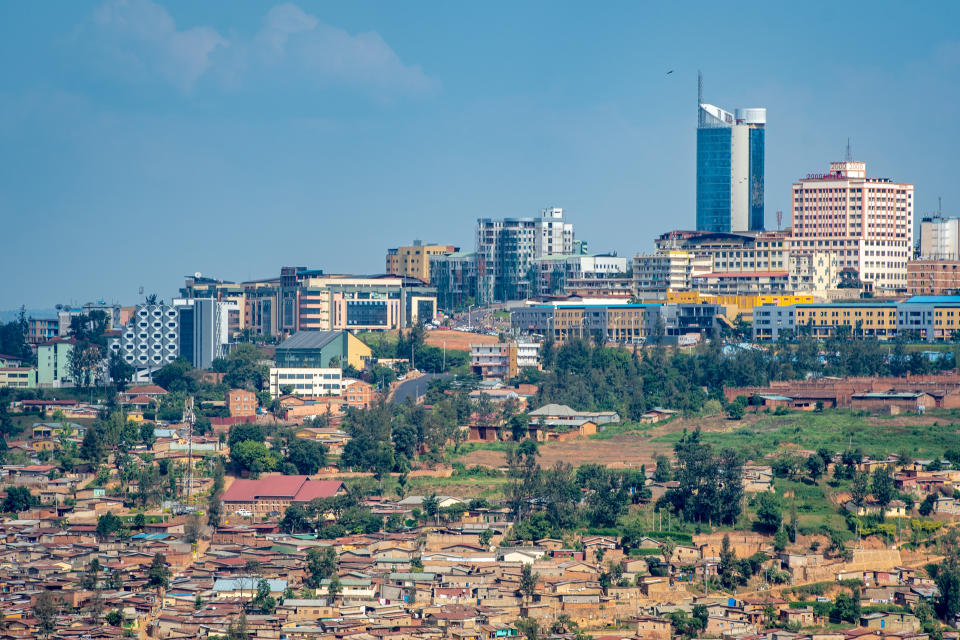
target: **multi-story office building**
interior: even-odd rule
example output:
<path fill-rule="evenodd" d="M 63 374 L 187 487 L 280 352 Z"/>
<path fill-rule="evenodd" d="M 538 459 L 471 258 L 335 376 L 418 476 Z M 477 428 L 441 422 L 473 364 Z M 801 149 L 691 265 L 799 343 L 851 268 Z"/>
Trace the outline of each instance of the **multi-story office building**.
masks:
<path fill-rule="evenodd" d="M 386 257 L 386 274 L 416 278 L 426 283 L 431 282 L 431 266 L 430 257 L 435 256 L 446 255 L 458 252 L 459 248 L 452 245 L 424 244 L 416 239 L 412 245 L 388 249 Z"/>
<path fill-rule="evenodd" d="M 121 329 L 118 337 L 111 340 L 110 348 L 129 364 L 139 369 L 157 369 L 182 357 L 198 368 L 207 369 L 211 367 L 214 359 L 225 357 L 229 339 L 228 318 L 231 311 L 238 310 L 235 301 L 221 302 L 211 298 L 174 299 L 173 304 L 138 305 L 130 321 Z"/>
<path fill-rule="evenodd" d="M 574 255 L 547 256 L 534 259 L 530 264 L 529 280 L 532 284 L 531 295 L 536 296 L 561 295 L 569 293 L 571 288 L 575 283 L 588 288 L 592 282 L 614 278 L 622 278 L 626 275 L 628 268 L 627 258 L 618 257 L 614 254 Z"/>
<path fill-rule="evenodd" d="M 944 218 L 940 216 L 922 218 L 920 228 L 920 240 L 919 257 L 924 260 L 960 260 L 960 218 Z"/>
<path fill-rule="evenodd" d="M 448 311 L 459 311 L 467 308 L 475 303 L 477 287 L 477 254 L 473 252 L 458 252 L 449 254 L 431 256 L 431 286 L 437 291 L 437 300 L 439 308 Z"/>
<path fill-rule="evenodd" d="M 913 252 L 913 185 L 889 180 L 866 177 L 865 163 L 847 160 L 842 162 L 831 162 L 829 173 L 808 175 L 793 185 L 792 219 L 793 247 L 795 251 L 825 251 L 836 254 L 839 268 L 855 270 L 862 281 L 878 289 L 905 290 L 907 285 L 907 263 Z"/>
<path fill-rule="evenodd" d="M 241 331 L 248 331 L 252 334 L 278 336 L 304 330 L 326 331 L 339 329 L 360 330 L 388 330 L 409 327 L 421 321 L 430 322 L 436 315 L 436 291 L 419 279 L 406 276 L 380 275 L 367 276 L 327 275 L 321 270 L 302 267 L 283 267 L 279 277 L 236 284 L 197 276 L 189 279 L 181 292 L 184 299 L 208 299 L 234 303 L 226 317 L 226 326 L 231 336 Z"/>
<path fill-rule="evenodd" d="M 686 291 L 692 289 L 694 277 L 710 273 L 712 269 L 712 262 L 709 256 L 696 254 L 685 250 L 659 250 L 653 254 L 638 254 L 633 257 L 633 268 L 632 275 L 635 295 L 639 298 L 663 298 L 668 291 Z"/>
<path fill-rule="evenodd" d="M 478 219 L 476 240 L 477 254 L 477 303 L 486 305 L 495 302 L 524 299 L 532 295 L 528 274 L 531 263 L 536 258 L 573 253 L 574 235 L 572 224 L 565 222 L 562 208 L 549 208 L 543 210 L 539 218 Z"/>
<path fill-rule="evenodd" d="M 338 396 L 342 394 L 343 384 L 342 371 L 339 367 L 331 368 L 294 368 L 274 367 L 269 369 L 269 390 L 272 398 L 279 397 L 288 386 L 293 395 L 313 397 L 324 396 Z"/>
<path fill-rule="evenodd" d="M 662 327 L 664 343 L 677 343 L 681 337 L 691 334 L 712 335 L 717 326 L 717 319 L 722 310 L 715 304 L 585 304 L 571 301 L 542 304 L 511 310 L 511 326 L 521 332 L 553 337 L 558 342 L 579 338 L 600 340 L 604 342 L 641 343 L 656 335 L 659 323 Z"/>
<path fill-rule="evenodd" d="M 422 322 L 430 322 L 435 318 L 437 309 L 436 290 L 417 279 L 404 276 L 380 275 L 373 276 L 327 275 L 314 270 L 299 269 L 281 276 L 280 302 L 281 306 L 281 329 L 288 333 L 305 330 L 324 331 L 345 329 L 352 331 L 382 331 L 410 327 Z"/>
<path fill-rule="evenodd" d="M 920 259 L 907 262 L 907 291 L 909 295 L 930 295 L 935 296 L 954 295 L 960 292 L 960 260 Z"/>
<path fill-rule="evenodd" d="M 704 103 L 699 97 L 697 140 L 697 184 L 696 201 L 697 229 L 703 231 L 730 232 L 764 229 L 764 167 L 766 108 L 739 109 L 731 113 L 711 104 Z"/>
<path fill-rule="evenodd" d="M 205 277 L 200 272 L 186 279 L 185 286 L 180 289 L 181 298 L 187 299 L 200 298 L 209 298 L 222 302 L 233 302 L 237 306 L 229 310 L 227 318 L 227 328 L 231 337 L 248 330 L 252 335 L 276 335 L 277 319 L 277 294 L 280 278 L 273 278 L 237 283 Z"/>
<path fill-rule="evenodd" d="M 719 233 L 677 230 L 666 233 L 658 237 L 655 242 L 658 251 L 675 250 L 683 250 L 703 256 L 709 256 L 712 262 L 711 271 L 719 273 L 734 273 L 764 271 L 786 271 L 789 267 L 789 258 L 795 244 L 787 231 L 759 231 L 739 233 Z"/>

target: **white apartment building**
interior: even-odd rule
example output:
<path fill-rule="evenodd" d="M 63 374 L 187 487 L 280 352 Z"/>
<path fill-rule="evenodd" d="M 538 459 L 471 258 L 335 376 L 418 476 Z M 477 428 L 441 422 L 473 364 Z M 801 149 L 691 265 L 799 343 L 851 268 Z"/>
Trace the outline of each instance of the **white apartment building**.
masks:
<path fill-rule="evenodd" d="M 808 292 L 825 296 L 828 291 L 837 289 L 840 279 L 839 261 L 836 254 L 822 251 L 817 252 L 792 254 L 789 259 L 789 289 L 795 292 Z"/>
<path fill-rule="evenodd" d="M 921 219 L 920 236 L 920 259 L 929 260 L 960 260 L 960 218 L 945 218 L 938 216 Z"/>
<path fill-rule="evenodd" d="M 316 397 L 317 396 L 342 395 L 344 386 L 341 368 L 280 368 L 274 367 L 269 369 L 269 389 L 271 397 L 275 398 L 281 395 L 281 388 L 288 386 L 292 387 L 292 395 Z"/>
<path fill-rule="evenodd" d="M 661 250 L 656 253 L 635 255 L 633 259 L 633 281 L 635 295 L 639 298 L 661 297 L 668 291 L 685 291 L 691 289 L 694 277 L 707 274 L 712 271 L 713 264 L 710 257 L 696 254 L 685 250 Z"/>
<path fill-rule="evenodd" d="M 810 174 L 793 185 L 792 219 L 793 249 L 800 252 L 827 251 L 837 255 L 839 269 L 856 269 L 861 280 L 879 289 L 905 289 L 907 284 L 907 263 L 913 252 L 913 233 L 914 185 L 866 177 L 865 162 L 849 161 L 831 162 L 829 172 L 824 174 Z"/>
<path fill-rule="evenodd" d="M 574 246 L 574 234 L 572 224 L 565 222 L 562 208 L 543 209 L 539 218 L 478 219 L 476 237 L 477 303 L 482 305 L 500 301 L 523 299 L 530 296 L 530 288 L 527 276 L 532 260 L 546 256 L 572 254 Z"/>

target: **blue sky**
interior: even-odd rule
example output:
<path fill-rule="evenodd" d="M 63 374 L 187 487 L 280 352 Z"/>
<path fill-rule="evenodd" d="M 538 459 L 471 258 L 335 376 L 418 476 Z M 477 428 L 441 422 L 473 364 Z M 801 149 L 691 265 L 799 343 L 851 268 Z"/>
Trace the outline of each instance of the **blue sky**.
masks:
<path fill-rule="evenodd" d="M 738 3 L 723 12 L 716 3 L 406 2 L 266 3 L 109 1 L 3 2 L 0 10 L 0 210 L 4 231 L 0 236 L 0 309 L 102 299 L 134 303 L 139 285 L 169 298 L 189 272 L 236 280 L 276 275 L 281 265 L 304 265 L 336 272 L 378 273 L 386 248 L 419 239 L 472 247 L 476 217 L 528 216 L 547 206 L 562 206 L 591 250 L 650 251 L 654 234 L 694 226 L 696 71 L 704 71 L 706 100 L 726 108 L 767 107 L 766 226 L 775 226 L 777 209 L 787 212 L 791 182 L 842 157 L 847 137 L 870 174 L 916 183 L 917 216 L 934 210 L 941 195 L 946 215 L 960 215 L 956 154 L 960 140 L 958 3 L 871 3 L 869 11 L 847 3 Z"/>

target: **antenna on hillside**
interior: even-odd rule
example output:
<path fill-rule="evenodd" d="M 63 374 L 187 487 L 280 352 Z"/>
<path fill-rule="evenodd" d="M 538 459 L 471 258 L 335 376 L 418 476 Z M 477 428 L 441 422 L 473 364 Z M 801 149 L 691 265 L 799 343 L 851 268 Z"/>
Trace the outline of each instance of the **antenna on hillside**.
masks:
<path fill-rule="evenodd" d="M 849 162 L 853 160 L 850 138 L 848 137 L 846 146 L 845 155 L 845 160 Z"/>

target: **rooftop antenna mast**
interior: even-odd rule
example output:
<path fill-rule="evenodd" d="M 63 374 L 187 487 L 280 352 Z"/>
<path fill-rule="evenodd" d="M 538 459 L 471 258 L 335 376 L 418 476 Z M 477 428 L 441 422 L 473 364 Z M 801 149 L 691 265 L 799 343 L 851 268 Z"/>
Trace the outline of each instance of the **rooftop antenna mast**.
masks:
<path fill-rule="evenodd" d="M 845 155 L 845 159 L 848 163 L 853 160 L 850 138 L 848 137 L 846 146 Z"/>
<path fill-rule="evenodd" d="M 700 122 L 702 117 L 701 112 L 701 105 L 703 102 L 702 94 L 703 84 L 703 77 L 702 72 L 698 70 L 698 96 L 697 111 L 698 125 Z"/>

